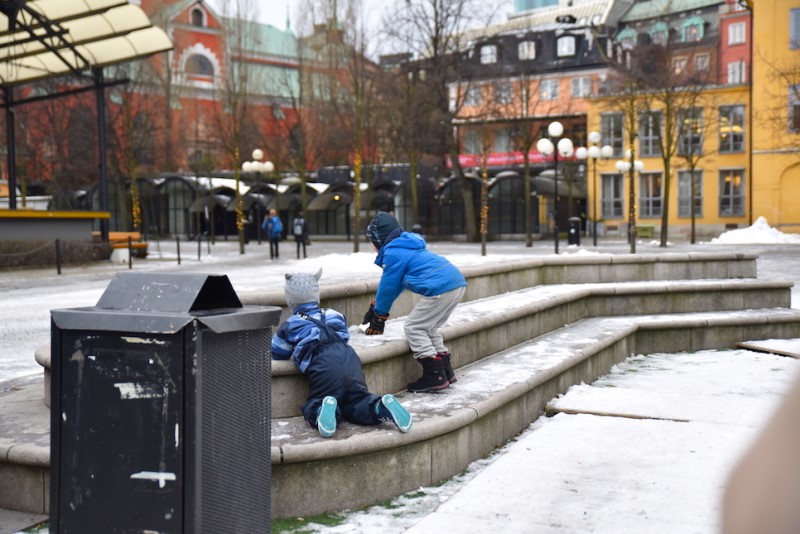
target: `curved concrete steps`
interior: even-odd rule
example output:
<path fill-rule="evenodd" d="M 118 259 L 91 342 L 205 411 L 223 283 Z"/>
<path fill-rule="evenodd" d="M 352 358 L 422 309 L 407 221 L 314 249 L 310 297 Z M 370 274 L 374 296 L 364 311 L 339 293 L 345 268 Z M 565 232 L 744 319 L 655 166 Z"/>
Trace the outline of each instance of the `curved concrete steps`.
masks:
<path fill-rule="evenodd" d="M 277 518 L 362 507 L 451 477 L 521 432 L 542 414 L 548 401 L 578 382 L 590 383 L 630 355 L 733 347 L 744 339 L 789 338 L 800 335 L 800 310 L 778 308 L 725 312 L 714 312 L 583 319 L 457 369 L 458 383 L 437 394 L 398 394 L 415 417 L 412 431 L 403 435 L 387 423 L 373 428 L 344 423 L 332 439 L 323 439 L 298 416 L 272 420 L 272 466 L 273 486 L 280 490 L 273 494 L 272 511 Z M 321 489 L 310 502 L 306 499 L 308 479 Z"/>
<path fill-rule="evenodd" d="M 308 392 L 305 380 L 289 362 L 273 362 L 272 407 L 272 513 L 277 518 L 364 506 L 454 475 L 524 429 L 541 414 L 547 401 L 576 382 L 589 382 L 632 353 L 730 347 L 745 339 L 800 337 L 800 312 L 789 309 L 791 283 L 757 281 L 755 254 L 693 254 L 557 256 L 462 269 L 469 278 L 469 291 L 443 332 L 453 353 L 460 381 L 438 395 L 399 394 L 416 416 L 412 432 L 403 435 L 387 424 L 369 428 L 344 424 L 333 439 L 323 440 L 299 418 L 299 408 Z M 0 475 L 19 491 L 0 489 L 0 507 L 46 514 L 49 482 L 49 415 L 46 407 L 32 402 L 29 413 L 17 414 L 31 430 L 23 436 L 0 435 Z M 378 393 L 397 392 L 420 373 L 402 336 L 402 318 L 412 307 L 414 298 L 407 293 L 396 303 L 384 337 L 353 336 L 353 344 L 363 361 L 370 389 Z M 323 305 L 346 311 L 349 318 L 360 318 L 374 294 L 378 280 L 322 287 Z M 283 303 L 282 290 L 240 294 L 243 304 L 274 305 Z M 50 347 L 42 347 L 36 354 L 47 369 Z M 309 479 L 322 490 L 307 500 Z M 29 398 L 43 399 L 43 390 L 29 392 Z"/>

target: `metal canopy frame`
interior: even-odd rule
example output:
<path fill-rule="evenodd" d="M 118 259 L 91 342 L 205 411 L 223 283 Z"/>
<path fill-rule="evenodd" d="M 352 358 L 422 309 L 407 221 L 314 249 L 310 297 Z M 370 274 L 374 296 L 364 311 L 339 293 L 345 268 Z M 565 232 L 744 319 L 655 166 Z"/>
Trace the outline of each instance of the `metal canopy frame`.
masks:
<path fill-rule="evenodd" d="M 63 96 L 90 89 L 96 92 L 101 211 L 108 211 L 107 187 L 105 104 L 105 87 L 122 82 L 105 82 L 103 74 L 103 67 L 135 60 L 171 50 L 173 46 L 166 33 L 153 25 L 142 9 L 123 0 L 0 0 L 0 85 L 3 91 L 6 114 L 9 204 L 9 209 L 16 209 L 16 170 L 14 124 L 14 107 L 32 101 Z M 70 90 L 44 97 L 15 101 L 14 86 L 65 75 L 91 80 L 92 87 Z M 106 240 L 108 230 L 105 220 L 101 220 L 101 233 Z"/>

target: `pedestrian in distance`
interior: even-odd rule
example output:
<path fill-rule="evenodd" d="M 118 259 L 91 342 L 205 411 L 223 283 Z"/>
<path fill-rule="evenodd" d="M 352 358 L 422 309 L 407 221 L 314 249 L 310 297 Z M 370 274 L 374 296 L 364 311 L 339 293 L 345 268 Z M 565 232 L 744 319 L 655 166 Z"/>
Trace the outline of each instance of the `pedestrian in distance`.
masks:
<path fill-rule="evenodd" d="M 404 332 L 413 355 L 423 368 L 422 377 L 406 386 L 410 392 L 432 392 L 444 389 L 457 381 L 452 366 L 451 355 L 439 331 L 463 297 L 467 284 L 465 277 L 449 260 L 426 249 L 426 240 L 418 233 L 406 232 L 399 224 L 395 217 L 385 212 L 378 212 L 367 227 L 367 237 L 378 253 L 375 262 L 383 271 L 377 290 L 376 296 L 364 317 L 362 324 L 368 324 L 366 335 L 382 335 L 392 305 L 404 288 L 421 296 L 404 322 Z"/>
<path fill-rule="evenodd" d="M 384 421 L 394 423 L 401 432 L 408 432 L 412 425 L 412 417 L 406 408 L 391 394 L 379 396 L 370 392 L 367 387 L 360 358 L 348 343 L 350 336 L 345 317 L 336 310 L 320 307 L 319 279 L 322 273 L 321 269 L 316 273 L 297 273 L 285 275 L 285 300 L 292 314 L 280 325 L 272 339 L 272 358 L 278 360 L 291 359 L 297 368 L 309 378 L 309 392 L 307 400 L 302 407 L 303 416 L 309 425 L 316 428 L 322 437 L 328 438 L 333 436 L 339 423 L 344 420 L 361 425 L 377 425 Z"/>
<path fill-rule="evenodd" d="M 262 224 L 262 228 L 269 241 L 270 249 L 270 259 L 279 259 L 279 243 L 282 236 L 283 227 L 282 222 L 275 209 L 271 209 L 267 215 L 266 215 Z"/>
<path fill-rule="evenodd" d="M 306 247 L 308 245 L 309 239 L 307 224 L 302 211 L 299 211 L 295 217 L 292 226 L 293 234 L 297 248 L 297 259 L 300 259 L 300 252 L 302 248 L 303 259 L 307 258 Z"/>

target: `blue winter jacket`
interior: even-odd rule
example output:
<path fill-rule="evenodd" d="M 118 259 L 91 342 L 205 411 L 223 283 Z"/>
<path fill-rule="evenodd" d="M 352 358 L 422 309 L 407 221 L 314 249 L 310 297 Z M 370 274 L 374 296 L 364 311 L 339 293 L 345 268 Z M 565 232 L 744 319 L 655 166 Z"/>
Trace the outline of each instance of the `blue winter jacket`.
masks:
<path fill-rule="evenodd" d="M 291 358 L 298 370 L 305 373 L 311 361 L 311 357 L 320 340 L 320 330 L 316 324 L 303 318 L 300 313 L 319 320 L 323 312 L 315 302 L 302 304 L 295 309 L 293 315 L 289 316 L 279 327 L 272 339 L 272 358 L 276 360 L 286 360 Z M 334 310 L 325 308 L 325 323 L 332 328 L 343 341 L 347 342 L 350 338 L 345 318 L 342 314 Z"/>
<path fill-rule="evenodd" d="M 458 268 L 445 258 L 426 249 L 426 241 L 420 234 L 404 231 L 393 240 L 391 234 L 378 253 L 375 263 L 384 270 L 377 291 L 374 312 L 380 315 L 388 315 L 392 305 L 401 292 L 405 289 L 424 296 L 436 296 L 468 284 Z"/>

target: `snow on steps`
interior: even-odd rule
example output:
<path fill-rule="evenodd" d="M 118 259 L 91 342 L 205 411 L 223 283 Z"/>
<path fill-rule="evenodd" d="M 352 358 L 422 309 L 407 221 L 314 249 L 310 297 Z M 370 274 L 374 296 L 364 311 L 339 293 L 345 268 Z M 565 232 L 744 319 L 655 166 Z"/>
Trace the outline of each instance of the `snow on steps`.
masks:
<path fill-rule="evenodd" d="M 789 307 L 791 282 L 746 280 L 708 280 L 538 286 L 459 304 L 441 332 L 452 354 L 454 368 L 462 366 L 580 319 L 627 314 L 633 309 L 642 314 L 716 311 Z M 380 394 L 402 391 L 408 382 L 418 377 L 420 369 L 411 356 L 403 331 L 404 317 L 389 319 L 384 336 L 367 336 L 351 326 L 351 342 L 361 358 L 369 387 Z M 274 418 L 297 416 L 308 392 L 307 381 L 289 361 L 273 361 L 272 414 Z"/>
<path fill-rule="evenodd" d="M 732 347 L 744 339 L 798 337 L 800 333 L 800 310 L 777 308 L 738 311 L 588 318 L 569 324 L 524 343 L 505 349 L 457 370 L 458 383 L 437 394 L 401 394 L 397 396 L 415 416 L 412 431 L 403 435 L 387 423 L 373 428 L 343 423 L 333 438 L 324 440 L 299 417 L 277 419 L 272 422 L 273 516 L 286 517 L 360 507 L 448 478 L 520 433 L 544 411 L 547 402 L 577 383 L 590 383 L 632 354 L 657 352 L 673 352 Z M 303 499 L 311 480 L 317 489 L 314 499 Z"/>

